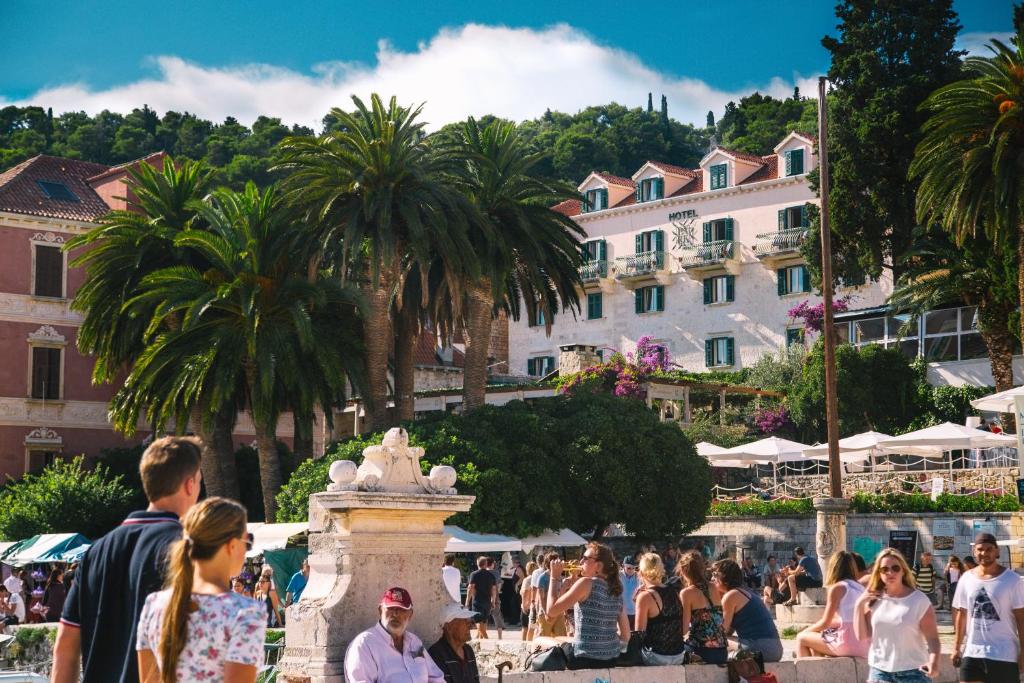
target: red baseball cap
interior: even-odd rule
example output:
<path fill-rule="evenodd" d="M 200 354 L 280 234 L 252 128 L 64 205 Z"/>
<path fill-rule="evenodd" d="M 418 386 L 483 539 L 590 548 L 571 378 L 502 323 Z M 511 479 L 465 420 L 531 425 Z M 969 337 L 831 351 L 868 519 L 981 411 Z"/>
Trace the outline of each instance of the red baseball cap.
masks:
<path fill-rule="evenodd" d="M 412 609 L 413 605 L 410 595 L 406 589 L 399 587 L 391 587 L 385 591 L 381 599 L 381 605 L 385 607 L 397 607 L 403 609 Z"/>

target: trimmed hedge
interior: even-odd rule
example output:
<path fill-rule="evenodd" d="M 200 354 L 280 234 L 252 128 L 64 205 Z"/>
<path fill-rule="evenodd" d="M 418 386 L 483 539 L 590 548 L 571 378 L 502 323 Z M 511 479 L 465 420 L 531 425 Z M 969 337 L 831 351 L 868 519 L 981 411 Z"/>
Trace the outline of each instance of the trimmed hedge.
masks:
<path fill-rule="evenodd" d="M 897 493 L 883 494 L 857 493 L 852 496 L 851 513 L 915 513 L 938 512 L 1015 512 L 1020 510 L 1020 503 L 1015 495 L 992 496 L 988 495 L 974 495 L 960 496 L 942 493 L 934 502 L 928 494 L 903 494 Z M 786 499 L 766 500 L 751 498 L 743 500 L 721 500 L 713 502 L 708 514 L 712 516 L 730 517 L 739 516 L 774 516 L 814 514 L 812 499 Z"/>

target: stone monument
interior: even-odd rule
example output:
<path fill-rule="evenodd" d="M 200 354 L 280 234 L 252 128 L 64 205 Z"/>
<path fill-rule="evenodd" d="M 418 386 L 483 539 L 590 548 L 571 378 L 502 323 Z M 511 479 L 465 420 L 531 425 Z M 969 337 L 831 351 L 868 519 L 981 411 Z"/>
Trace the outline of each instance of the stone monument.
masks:
<path fill-rule="evenodd" d="M 816 511 L 816 545 L 815 552 L 823 574 L 827 571 L 831 556 L 838 551 L 847 549 L 846 530 L 847 523 L 846 516 L 851 503 L 850 499 L 844 498 L 823 498 L 813 498 L 813 504 Z"/>
<path fill-rule="evenodd" d="M 300 601 L 288 608 L 286 618 L 286 645 L 280 665 L 281 680 L 291 683 L 340 683 L 344 680 L 343 660 L 346 647 L 355 635 L 373 625 L 379 619 L 378 604 L 382 594 L 389 586 L 402 586 L 411 593 L 415 612 L 409 628 L 429 645 L 440 635 L 438 620 L 441 607 L 452 600 L 441 579 L 445 542 L 443 522 L 454 513 L 468 511 L 475 497 L 456 495 L 456 470 L 447 466 L 435 466 L 427 477 L 421 471 L 422 448 L 409 448 L 407 431 L 396 427 L 388 431 L 381 445 L 365 448 L 363 461 L 358 467 L 351 461 L 337 461 L 331 464 L 328 491 L 310 496 L 309 580 Z"/>

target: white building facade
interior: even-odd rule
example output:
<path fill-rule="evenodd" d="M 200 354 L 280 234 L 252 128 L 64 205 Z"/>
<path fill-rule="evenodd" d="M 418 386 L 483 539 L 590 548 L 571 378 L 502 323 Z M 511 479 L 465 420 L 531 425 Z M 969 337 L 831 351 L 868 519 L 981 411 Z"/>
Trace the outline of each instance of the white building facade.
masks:
<path fill-rule="evenodd" d="M 568 201 L 554 208 L 572 217 L 585 231 L 589 260 L 583 269 L 582 313 L 575 318 L 566 312 L 553 319 L 549 337 L 542 319 L 509 324 L 509 347 L 511 372 L 540 376 L 556 367 L 560 346 L 594 345 L 606 356 L 612 351 L 634 351 L 638 338 L 646 336 L 667 347 L 673 362 L 689 371 L 738 370 L 751 365 L 764 354 L 804 340 L 803 320 L 791 318 L 787 311 L 804 301 L 817 305 L 821 298 L 812 292 L 799 246 L 807 237 L 807 204 L 817 204 L 806 175 L 817 166 L 814 139 L 794 132 L 781 141 L 771 155 L 761 157 L 719 148 L 708 153 L 695 170 L 650 160 L 629 179 L 593 172 L 579 187 L 583 201 Z M 883 305 L 892 288 L 891 278 L 857 287 L 840 288 L 836 296 L 849 296 L 851 309 L 872 309 Z"/>

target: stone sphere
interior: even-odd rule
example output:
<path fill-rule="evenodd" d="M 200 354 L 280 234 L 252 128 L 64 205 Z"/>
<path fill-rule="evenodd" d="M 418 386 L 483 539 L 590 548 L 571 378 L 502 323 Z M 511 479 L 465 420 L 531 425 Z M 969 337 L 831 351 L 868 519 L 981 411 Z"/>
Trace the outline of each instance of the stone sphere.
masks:
<path fill-rule="evenodd" d="M 453 467 L 445 465 L 435 466 L 431 469 L 429 477 L 430 481 L 438 488 L 452 488 L 456 482 L 457 476 L 457 472 Z"/>
<path fill-rule="evenodd" d="M 347 485 L 354 481 L 357 475 L 357 466 L 353 461 L 347 460 L 339 460 L 332 463 L 329 470 L 329 476 L 332 482 L 341 485 Z"/>

